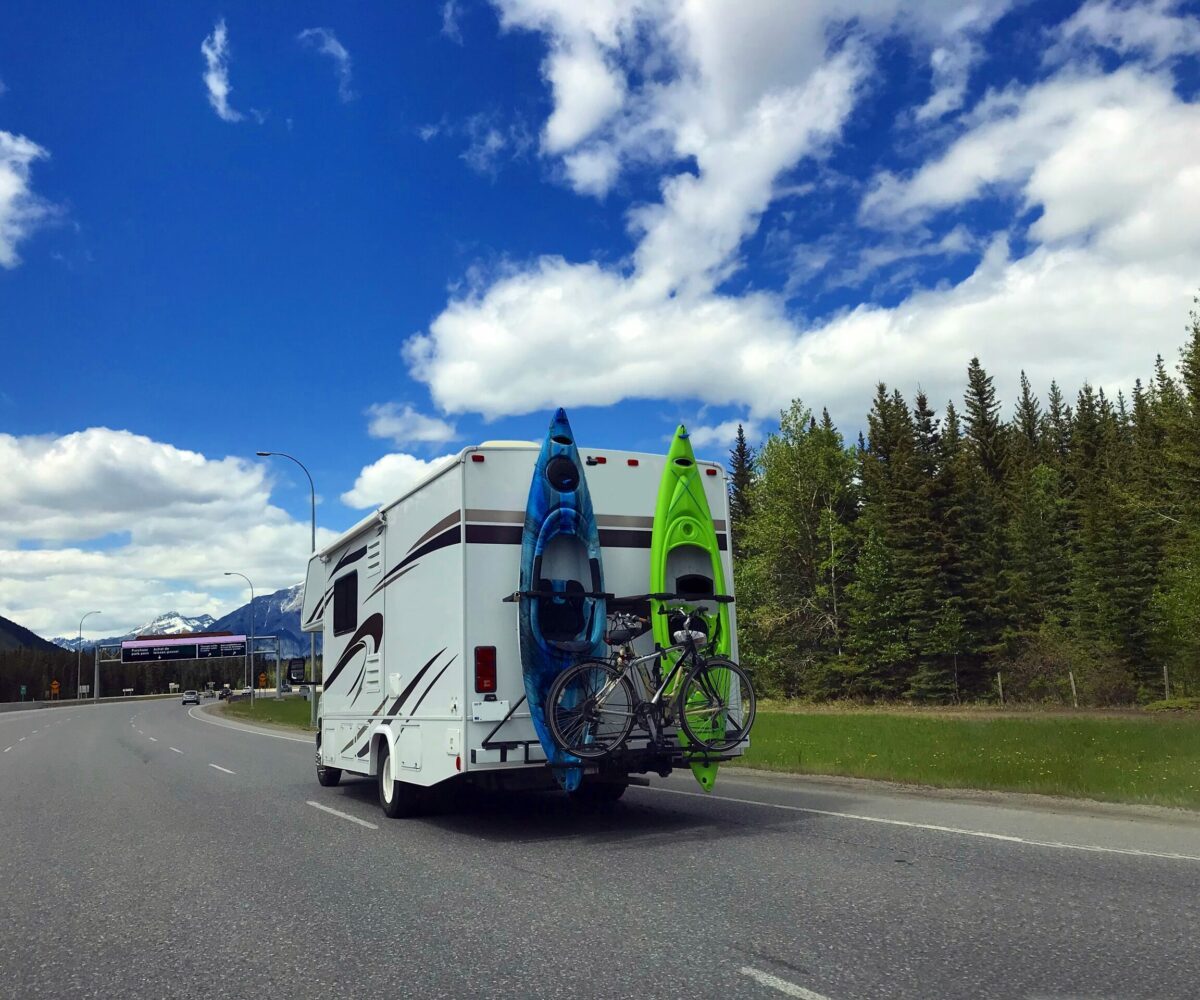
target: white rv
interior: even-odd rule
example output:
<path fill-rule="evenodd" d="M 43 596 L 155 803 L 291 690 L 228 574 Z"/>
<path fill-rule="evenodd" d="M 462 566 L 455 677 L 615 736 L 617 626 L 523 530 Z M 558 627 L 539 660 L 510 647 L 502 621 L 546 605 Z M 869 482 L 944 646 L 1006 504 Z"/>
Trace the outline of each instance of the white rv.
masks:
<path fill-rule="evenodd" d="M 556 785 L 525 705 L 518 632 L 518 605 L 503 599 L 518 589 L 522 533 L 530 481 L 540 447 L 530 442 L 491 442 L 468 448 L 401 497 L 367 517 L 309 560 L 301 619 L 305 630 L 323 633 L 324 691 L 319 708 L 316 769 L 322 785 L 336 784 L 343 772 L 379 778 L 381 806 L 392 816 L 419 812 L 430 788 L 454 779 L 495 787 L 549 788 Z M 618 595 L 644 594 L 648 590 L 652 518 L 666 456 L 580 447 L 599 531 L 606 591 Z M 677 752 L 649 754 L 636 729 L 618 763 L 586 767 L 578 796 L 614 800 L 636 773 L 666 772 L 684 762 Z M 725 562 L 725 580 L 732 581 L 726 477 L 720 464 L 698 462 Z M 649 633 L 637 641 L 639 654 L 654 650 Z M 733 655 L 737 655 L 735 618 L 732 605 Z"/>

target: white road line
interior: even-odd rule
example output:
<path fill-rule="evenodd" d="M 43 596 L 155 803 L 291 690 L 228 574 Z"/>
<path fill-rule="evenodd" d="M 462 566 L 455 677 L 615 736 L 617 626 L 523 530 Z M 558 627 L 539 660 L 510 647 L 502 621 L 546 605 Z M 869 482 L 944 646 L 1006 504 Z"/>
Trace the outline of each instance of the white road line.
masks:
<path fill-rule="evenodd" d="M 37 734 L 38 732 L 38 730 L 34 730 L 33 729 L 32 734 Z"/>
<path fill-rule="evenodd" d="M 147 738 L 151 741 L 157 742 L 157 738 L 151 736 Z"/>
<path fill-rule="evenodd" d="M 742 967 L 738 972 L 756 980 L 762 985 L 776 990 L 786 995 L 804 1000 L 827 1000 L 829 998 L 763 971 L 748 967 Z"/>
<path fill-rule="evenodd" d="M 348 814 L 326 806 L 311 800 L 306 800 L 307 804 L 317 809 L 344 819 L 370 829 L 378 829 L 377 825 Z"/>
<path fill-rule="evenodd" d="M 208 765 L 213 768 L 228 774 L 236 774 L 236 772 L 212 763 Z"/>
<path fill-rule="evenodd" d="M 22 742 L 25 741 L 26 737 L 23 737 L 19 738 L 18 742 Z"/>
<path fill-rule="evenodd" d="M 8 748 L 7 746 L 3 752 L 6 753 L 10 751 L 10 750 L 14 747 L 10 746 Z"/>
<path fill-rule="evenodd" d="M 169 747 L 170 750 L 177 753 L 181 754 L 184 753 L 180 750 L 172 746 L 173 747 Z"/>
<path fill-rule="evenodd" d="M 210 713 L 204 712 L 194 714 L 198 707 L 190 709 L 187 714 L 195 720 L 249 734 L 274 738 L 314 745 L 314 736 L 296 737 L 287 735 L 267 732 L 250 726 L 245 726 L 211 717 Z"/>
<path fill-rule="evenodd" d="M 724 796 L 716 796 L 654 786 L 648 790 L 667 793 L 790 811 L 893 826 L 925 830 L 1044 848 L 1196 862 L 1200 862 L 1200 856 L 1125 848 L 1036 840 L 984 831 L 871 816 Z"/>

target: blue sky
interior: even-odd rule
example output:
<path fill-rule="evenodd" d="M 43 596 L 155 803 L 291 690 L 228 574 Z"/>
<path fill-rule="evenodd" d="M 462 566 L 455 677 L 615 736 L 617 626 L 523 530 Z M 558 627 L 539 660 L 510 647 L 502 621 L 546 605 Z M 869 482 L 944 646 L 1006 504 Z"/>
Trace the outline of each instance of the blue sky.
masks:
<path fill-rule="evenodd" d="M 307 542 L 307 487 L 297 469 L 254 459 L 256 449 L 286 450 L 305 460 L 317 480 L 322 530 L 342 530 L 441 457 L 482 438 L 540 438 L 552 407 L 567 405 L 581 440 L 655 451 L 682 419 L 710 457 L 723 458 L 737 420 L 761 437 L 791 397 L 829 408 L 848 434 L 856 433 L 877 380 L 942 401 L 959 393 L 967 359 L 978 353 L 1008 399 L 1023 367 L 1043 392 L 1053 376 L 1071 393 L 1085 380 L 1116 389 L 1147 373 L 1157 351 L 1173 356 L 1200 271 L 1200 141 L 1197 8 L 1169 0 L 1072 2 L 674 3 L 663 0 L 490 0 L 389 4 L 124 5 L 11 3 L 0 8 L 0 452 L 8 480 L 0 489 L 0 613 L 48 635 L 65 632 L 85 604 L 112 607 L 93 634 L 113 634 L 167 609 L 218 614 L 240 602 L 223 569 L 248 571 L 263 591 L 300 579 Z"/>

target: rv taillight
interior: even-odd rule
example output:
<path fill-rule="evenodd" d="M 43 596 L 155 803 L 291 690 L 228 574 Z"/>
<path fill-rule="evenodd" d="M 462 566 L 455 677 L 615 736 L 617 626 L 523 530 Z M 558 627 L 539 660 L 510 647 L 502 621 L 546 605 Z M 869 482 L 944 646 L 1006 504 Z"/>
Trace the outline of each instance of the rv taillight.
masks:
<path fill-rule="evenodd" d="M 593 460 L 595 464 L 606 464 L 607 460 L 605 456 L 594 456 Z"/>
<path fill-rule="evenodd" d="M 475 691 L 479 693 L 494 693 L 497 689 L 497 668 L 496 647 L 490 646 L 476 646 L 475 651 Z"/>
<path fill-rule="evenodd" d="M 477 453 L 473 453 L 471 457 L 473 462 L 481 463 L 485 461 L 485 455 Z"/>
<path fill-rule="evenodd" d="M 639 459 L 627 459 L 627 465 L 633 467 L 639 466 Z"/>
<path fill-rule="evenodd" d="M 706 474 L 710 476 L 716 476 L 718 471 L 714 468 L 706 468 Z"/>

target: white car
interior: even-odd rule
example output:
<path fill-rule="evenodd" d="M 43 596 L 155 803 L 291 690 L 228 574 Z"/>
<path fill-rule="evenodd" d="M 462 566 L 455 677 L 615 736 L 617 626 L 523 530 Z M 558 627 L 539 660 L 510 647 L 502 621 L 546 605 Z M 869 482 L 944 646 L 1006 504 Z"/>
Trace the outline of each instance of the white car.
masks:
<path fill-rule="evenodd" d="M 183 705 L 193 704 L 198 705 L 200 704 L 200 698 L 198 692 L 194 690 L 188 690 L 183 693 L 182 700 Z"/>

